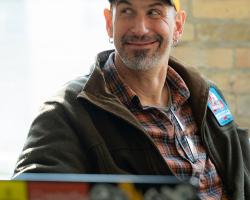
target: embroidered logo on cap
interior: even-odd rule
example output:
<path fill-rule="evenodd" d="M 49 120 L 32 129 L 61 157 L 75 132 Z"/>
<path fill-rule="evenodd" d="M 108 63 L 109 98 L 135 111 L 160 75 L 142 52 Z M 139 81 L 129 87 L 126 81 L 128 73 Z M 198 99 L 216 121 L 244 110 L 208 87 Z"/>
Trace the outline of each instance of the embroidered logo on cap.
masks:
<path fill-rule="evenodd" d="M 219 94 L 215 88 L 211 87 L 209 91 L 208 106 L 210 110 L 211 110 L 218 122 L 221 126 L 224 126 L 228 124 L 232 121 L 233 121 L 233 117 L 227 105 L 220 95 Z"/>

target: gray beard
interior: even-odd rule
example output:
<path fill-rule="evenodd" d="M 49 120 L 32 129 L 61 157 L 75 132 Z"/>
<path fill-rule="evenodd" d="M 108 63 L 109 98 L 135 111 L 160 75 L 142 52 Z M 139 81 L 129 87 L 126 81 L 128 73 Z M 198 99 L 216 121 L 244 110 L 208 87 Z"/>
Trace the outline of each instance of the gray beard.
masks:
<path fill-rule="evenodd" d="M 121 59 L 124 64 L 129 68 L 133 70 L 140 71 L 144 71 L 148 70 L 152 68 L 158 64 L 160 59 L 160 56 L 155 53 L 151 56 L 149 57 L 146 53 L 150 50 L 136 50 L 134 51 L 133 52 L 133 56 L 130 56 L 126 55 L 125 51 L 122 51 L 120 54 Z"/>

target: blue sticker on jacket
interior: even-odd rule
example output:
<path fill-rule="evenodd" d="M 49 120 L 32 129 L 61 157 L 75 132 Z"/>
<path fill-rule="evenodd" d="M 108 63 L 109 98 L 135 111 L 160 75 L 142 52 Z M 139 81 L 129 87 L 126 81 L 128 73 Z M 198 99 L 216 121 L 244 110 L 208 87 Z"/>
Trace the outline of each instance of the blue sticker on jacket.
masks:
<path fill-rule="evenodd" d="M 233 121 L 233 117 L 227 105 L 220 95 L 219 94 L 215 88 L 211 87 L 209 91 L 208 106 L 209 108 L 212 112 L 220 125 L 220 126 L 224 126 L 228 124 L 232 121 Z"/>

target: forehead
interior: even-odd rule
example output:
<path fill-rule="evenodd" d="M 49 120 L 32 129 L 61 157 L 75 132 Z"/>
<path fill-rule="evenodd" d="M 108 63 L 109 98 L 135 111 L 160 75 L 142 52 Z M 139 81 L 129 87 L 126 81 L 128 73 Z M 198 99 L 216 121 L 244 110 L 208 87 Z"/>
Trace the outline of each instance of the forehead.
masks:
<path fill-rule="evenodd" d="M 133 5 L 136 6 L 136 5 L 139 6 L 145 6 L 160 5 L 168 5 L 167 0 L 114 0 L 114 3 L 113 4 L 117 6 L 121 4 L 125 4 L 133 6 Z"/>

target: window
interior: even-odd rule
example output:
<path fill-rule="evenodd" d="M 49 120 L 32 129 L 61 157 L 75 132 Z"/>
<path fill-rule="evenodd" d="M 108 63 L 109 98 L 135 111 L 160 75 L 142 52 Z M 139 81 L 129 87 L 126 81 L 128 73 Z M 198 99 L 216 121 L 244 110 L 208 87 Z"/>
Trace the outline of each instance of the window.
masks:
<path fill-rule="evenodd" d="M 1 0 L 0 5 L 0 89 L 1 93 L 0 104 L 1 139 L 0 142 L 0 178 L 9 178 L 12 174 L 15 163 L 22 148 L 31 123 L 37 112 L 40 104 L 48 97 L 54 93 L 61 85 L 74 78 L 81 75 L 87 74 L 94 59 L 97 53 L 103 50 L 112 48 L 108 41 L 108 37 L 106 33 L 103 13 L 103 9 L 108 5 L 108 1 L 92 0 L 93 1 L 81 0 Z"/>

